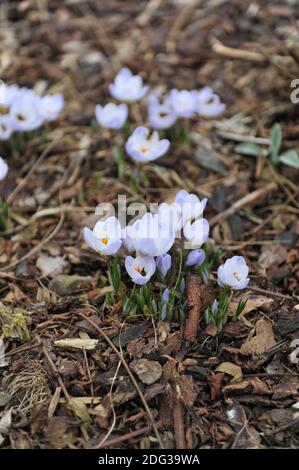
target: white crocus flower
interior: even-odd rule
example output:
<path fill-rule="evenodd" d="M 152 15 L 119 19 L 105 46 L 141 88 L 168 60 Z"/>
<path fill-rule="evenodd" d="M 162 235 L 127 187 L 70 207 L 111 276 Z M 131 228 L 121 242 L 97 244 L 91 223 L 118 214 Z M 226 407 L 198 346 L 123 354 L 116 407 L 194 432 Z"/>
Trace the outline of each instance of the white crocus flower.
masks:
<path fill-rule="evenodd" d="M 40 97 L 39 102 L 39 112 L 45 121 L 54 121 L 58 116 L 62 110 L 64 106 L 64 98 L 62 94 L 58 93 L 51 95 L 45 95 L 44 97 Z"/>
<path fill-rule="evenodd" d="M 13 122 L 10 116 L 8 115 L 0 115 L 0 141 L 4 141 L 8 140 L 11 136 L 15 129 L 14 128 Z"/>
<path fill-rule="evenodd" d="M 172 89 L 170 92 L 170 98 L 172 107 L 177 117 L 184 118 L 190 118 L 195 115 L 196 109 L 196 94 L 194 91 L 182 90 Z"/>
<path fill-rule="evenodd" d="M 12 101 L 14 97 L 17 93 L 19 89 L 19 88 L 16 84 L 11 85 L 7 85 L 4 83 L 0 83 L 0 116 L 5 115 L 9 113 L 10 106 Z"/>
<path fill-rule="evenodd" d="M 219 266 L 217 273 L 218 279 L 218 284 L 222 287 L 226 286 L 234 290 L 240 290 L 246 288 L 250 280 L 248 277 L 249 269 L 243 256 L 235 256 L 225 261 L 223 265 Z"/>
<path fill-rule="evenodd" d="M 149 99 L 148 106 L 148 117 L 151 128 L 156 129 L 165 129 L 170 127 L 177 121 L 177 116 L 173 109 L 170 96 L 166 96 L 164 100 L 160 103 L 159 94 L 155 93 L 155 94 L 151 95 Z"/>
<path fill-rule="evenodd" d="M 150 137 L 149 134 L 149 129 L 142 127 L 138 127 L 129 138 L 126 143 L 125 148 L 128 155 L 136 161 L 144 163 L 155 160 L 159 158 L 165 154 L 169 150 L 170 143 L 168 139 L 160 139 L 158 134 L 155 130 Z"/>
<path fill-rule="evenodd" d="M 219 96 L 213 92 L 212 88 L 208 87 L 205 87 L 196 93 L 196 102 L 197 106 L 196 110 L 199 115 L 205 117 L 213 118 L 218 116 L 225 111 L 226 105 L 222 103 Z"/>
<path fill-rule="evenodd" d="M 182 225 L 181 208 L 177 203 L 170 204 L 166 203 L 160 203 L 158 210 L 158 215 L 160 222 L 160 224 L 169 227 L 169 231 L 177 232 L 182 229 L 183 223 Z"/>
<path fill-rule="evenodd" d="M 96 223 L 93 230 L 88 229 L 90 228 L 85 227 L 83 231 L 84 239 L 88 246 L 97 252 L 99 252 L 104 255 L 112 255 L 118 252 L 120 248 L 122 243 L 121 236 L 121 227 L 119 222 L 117 218 L 112 216 L 103 221 L 101 220 Z"/>
<path fill-rule="evenodd" d="M 135 283 L 139 285 L 143 285 L 147 283 L 150 279 L 154 273 L 156 269 L 156 263 L 153 257 L 149 256 L 138 256 L 134 258 L 128 255 L 125 260 L 125 267 L 127 272 L 133 281 Z"/>
<path fill-rule="evenodd" d="M 21 88 L 17 94 L 13 98 L 10 109 L 10 116 L 13 122 L 15 130 L 22 131 L 29 131 L 34 130 L 40 127 L 43 121 L 43 117 L 41 115 L 39 111 L 39 107 L 40 99 L 32 90 Z"/>
<path fill-rule="evenodd" d="M 137 253 L 141 253 L 142 255 L 157 256 L 167 253 L 174 243 L 175 233 L 169 227 L 162 225 L 158 214 L 145 213 L 143 217 L 135 222 L 132 226 L 132 238 L 134 247 Z"/>
<path fill-rule="evenodd" d="M 209 234 L 209 225 L 208 220 L 203 218 L 199 218 L 193 222 L 187 221 L 183 228 L 183 232 L 186 239 L 190 244 L 190 248 L 199 248 L 207 241 Z"/>
<path fill-rule="evenodd" d="M 127 118 L 128 114 L 128 108 L 126 104 L 117 105 L 113 103 L 109 103 L 105 106 L 97 105 L 95 111 L 96 118 L 99 124 L 103 127 L 109 129 L 119 129 L 123 127 Z"/>
<path fill-rule="evenodd" d="M 175 204 L 180 208 L 180 212 L 182 220 L 182 225 L 184 225 L 187 221 L 191 221 L 202 216 L 207 203 L 207 198 L 200 200 L 197 195 L 188 193 L 186 190 L 180 190 L 177 194 L 175 198 Z"/>
<path fill-rule="evenodd" d="M 1 156 L 0 158 L 0 181 L 4 180 L 7 175 L 9 169 L 7 164 L 3 158 Z"/>
<path fill-rule="evenodd" d="M 140 100 L 145 96 L 148 91 L 149 87 L 147 86 L 143 86 L 143 81 L 141 76 L 137 75 L 133 75 L 131 71 L 127 68 L 122 68 L 116 76 L 113 83 L 109 85 L 109 91 L 112 96 L 117 99 L 121 101 L 132 102 L 136 102 Z"/>
<path fill-rule="evenodd" d="M 131 253 L 131 252 L 135 251 L 134 245 L 132 237 L 132 226 L 129 225 L 123 229 L 121 233 L 122 241 L 123 246 L 125 247 L 127 251 Z"/>

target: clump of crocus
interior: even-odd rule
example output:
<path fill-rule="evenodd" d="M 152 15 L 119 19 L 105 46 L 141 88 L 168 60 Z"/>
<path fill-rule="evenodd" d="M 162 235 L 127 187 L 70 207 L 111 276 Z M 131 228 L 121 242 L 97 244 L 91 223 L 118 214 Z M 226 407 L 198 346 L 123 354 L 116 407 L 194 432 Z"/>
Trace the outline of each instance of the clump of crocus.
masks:
<path fill-rule="evenodd" d="M 85 241 L 89 247 L 100 255 L 111 257 L 113 261 L 109 263 L 108 278 L 114 294 L 110 294 L 106 304 L 112 306 L 122 280 L 127 284 L 126 298 L 122 301 L 124 314 L 134 314 L 138 312 L 146 314 L 157 315 L 162 319 L 175 317 L 182 320 L 186 309 L 185 292 L 185 279 L 189 272 L 200 276 L 205 284 L 211 281 L 212 266 L 216 261 L 216 252 L 212 255 L 208 255 L 208 249 L 205 245 L 209 234 L 209 222 L 203 216 L 208 199 L 201 199 L 196 195 L 181 189 L 176 195 L 172 203 L 161 203 L 155 213 L 146 212 L 138 219 L 122 228 L 116 217 L 112 216 L 97 222 L 92 230 L 86 227 L 83 232 Z M 249 281 L 247 265 L 243 257 L 234 256 L 218 268 L 218 283 L 221 288 L 219 296 L 207 310 L 205 314 L 206 323 L 214 322 L 220 332 L 225 323 L 232 292 L 246 287 Z M 240 302 L 237 312 L 238 316 L 246 304 Z M 131 281 L 136 286 L 132 289 L 128 288 Z"/>
<path fill-rule="evenodd" d="M 56 120 L 64 106 L 64 97 L 59 93 L 51 95 L 40 96 L 33 90 L 26 87 L 19 87 L 16 85 L 10 85 L 2 84 L 0 96 L 0 140 L 4 141 L 9 139 L 14 132 L 27 132 L 35 130 L 41 127 L 44 122 Z"/>

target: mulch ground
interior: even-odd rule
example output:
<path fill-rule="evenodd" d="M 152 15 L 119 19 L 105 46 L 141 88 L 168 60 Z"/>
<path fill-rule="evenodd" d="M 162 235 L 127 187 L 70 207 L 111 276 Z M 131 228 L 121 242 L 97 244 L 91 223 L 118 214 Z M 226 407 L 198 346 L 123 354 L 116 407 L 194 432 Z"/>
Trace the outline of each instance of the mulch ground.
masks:
<path fill-rule="evenodd" d="M 10 222 L 0 238 L 0 325 L 4 326 L 14 317 L 15 322 L 6 345 L 5 363 L 0 369 L 0 419 L 11 413 L 12 424 L 8 433 L 0 434 L 0 445 L 5 448 L 159 448 L 289 448 L 299 446 L 299 372 L 294 341 L 299 338 L 299 294 L 297 289 L 299 274 L 298 171 L 287 167 L 274 168 L 269 163 L 235 154 L 236 136 L 251 135 L 268 138 L 271 126 L 277 121 L 282 125 L 285 149 L 299 147 L 299 106 L 290 101 L 291 81 L 299 76 L 299 13 L 294 1 L 233 1 L 197 0 L 186 5 L 180 1 L 88 1 L 10 2 L 9 9 L 2 12 L 0 66 L 2 80 L 11 83 L 62 92 L 67 104 L 60 120 L 22 142 L 22 151 L 18 154 L 7 143 L 0 152 L 10 164 L 10 175 L 1 185 L 1 194 L 10 200 Z M 147 316 L 123 316 L 121 298 L 112 306 L 103 305 L 108 284 L 105 261 L 83 247 L 82 227 L 95 221 L 94 208 L 101 202 L 117 202 L 117 194 L 126 194 L 128 201 L 161 202 L 183 187 L 209 199 L 207 218 L 212 221 L 211 236 L 225 257 L 242 254 L 251 267 L 251 280 L 245 314 L 238 321 L 231 318 L 219 336 L 201 324 L 195 342 L 184 341 L 184 323 L 159 322 Z M 127 159 L 120 180 L 109 137 L 94 126 L 94 106 L 109 100 L 107 87 L 122 64 L 143 75 L 151 87 L 199 88 L 210 85 L 228 106 L 224 117 L 212 121 L 198 119 L 189 124 L 190 139 L 188 144 L 175 146 L 169 154 L 146 168 L 146 180 L 137 188 L 129 182 L 135 168 Z M 41 255 L 62 259 L 68 285 L 61 285 L 59 278 L 42 276 L 38 266 Z M 77 350 L 62 341 L 75 338 L 96 340 Z M 224 211 L 241 198 L 245 198 L 238 212 L 222 217 Z M 147 117 L 142 107 L 139 119 Z"/>

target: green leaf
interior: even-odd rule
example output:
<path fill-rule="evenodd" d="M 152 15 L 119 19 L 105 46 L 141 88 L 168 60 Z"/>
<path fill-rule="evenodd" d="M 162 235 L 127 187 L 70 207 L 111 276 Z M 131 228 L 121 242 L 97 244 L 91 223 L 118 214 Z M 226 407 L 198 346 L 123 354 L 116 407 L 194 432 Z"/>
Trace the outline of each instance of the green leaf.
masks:
<path fill-rule="evenodd" d="M 242 143 L 235 146 L 235 152 L 236 152 L 242 155 L 246 155 L 250 156 L 259 157 L 261 154 L 261 150 L 262 150 L 260 146 L 256 144 L 252 143 Z"/>
<path fill-rule="evenodd" d="M 274 164 L 278 162 L 278 154 L 280 150 L 282 141 L 282 134 L 281 127 L 277 122 L 272 128 L 270 138 L 271 143 L 270 146 L 269 153 L 270 151 L 271 160 Z"/>
<path fill-rule="evenodd" d="M 294 150 L 290 150 L 279 156 L 279 162 L 294 168 L 299 169 L 299 157 L 298 153 Z"/>

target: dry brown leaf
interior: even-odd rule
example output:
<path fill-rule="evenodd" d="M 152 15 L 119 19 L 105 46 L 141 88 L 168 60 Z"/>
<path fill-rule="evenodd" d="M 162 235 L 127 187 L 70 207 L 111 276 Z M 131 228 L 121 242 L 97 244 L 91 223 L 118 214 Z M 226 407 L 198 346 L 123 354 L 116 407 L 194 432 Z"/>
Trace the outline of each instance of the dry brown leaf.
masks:
<path fill-rule="evenodd" d="M 269 320 L 261 319 L 257 321 L 255 329 L 255 336 L 248 337 L 245 343 L 241 347 L 240 352 L 245 355 L 250 355 L 255 356 L 260 355 L 275 345 L 276 343 L 274 336 L 272 327 L 272 323 Z"/>
<path fill-rule="evenodd" d="M 241 367 L 233 363 L 229 362 L 223 362 L 217 367 L 216 372 L 223 372 L 233 377 L 231 381 L 231 383 L 239 382 L 242 381 L 243 377 L 242 371 Z"/>
<path fill-rule="evenodd" d="M 273 303 L 273 299 L 268 297 L 262 296 L 253 296 L 248 298 L 244 309 L 242 312 L 242 315 L 245 315 L 251 311 L 260 309 L 262 307 L 271 305 Z M 239 303 L 239 299 L 238 301 L 233 301 L 230 303 L 229 310 L 229 314 L 231 315 L 235 315 Z"/>

